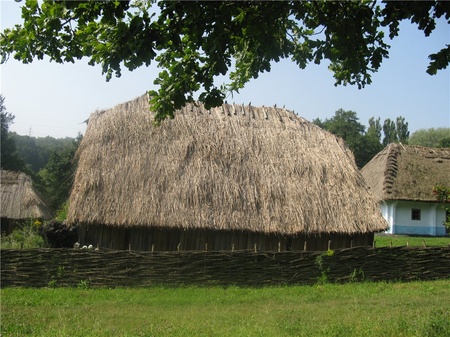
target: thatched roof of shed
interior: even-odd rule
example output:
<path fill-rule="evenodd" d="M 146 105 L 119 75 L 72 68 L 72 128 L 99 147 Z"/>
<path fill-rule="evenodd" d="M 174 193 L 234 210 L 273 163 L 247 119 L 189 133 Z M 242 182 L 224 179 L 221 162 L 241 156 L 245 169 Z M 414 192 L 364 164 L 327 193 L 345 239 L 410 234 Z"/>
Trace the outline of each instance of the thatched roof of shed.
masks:
<path fill-rule="evenodd" d="M 362 173 L 373 194 L 380 200 L 400 200 L 423 201 L 432 201 L 436 202 L 436 198 L 432 191 L 434 186 L 438 184 L 450 186 L 450 149 L 446 148 L 430 148 L 418 146 L 411 146 L 399 144 L 390 144 L 380 152 L 368 163 L 362 169 Z"/>
<path fill-rule="evenodd" d="M 5 170 L 1 170 L 1 206 L 0 213 L 2 218 L 6 218 L 18 220 L 21 219 L 35 218 L 52 219 L 52 212 L 47 206 L 44 200 L 37 190 L 33 186 L 31 178 L 24 173 L 9 171 Z"/>
<path fill-rule="evenodd" d="M 248 230 L 257 232 L 289 234 L 302 233 L 361 233 L 379 231 L 387 227 L 374 198 L 368 193 L 368 189 L 354 162 L 354 158 L 339 139 L 286 109 L 225 104 L 207 111 L 202 104 L 190 104 L 176 112 L 174 120 L 165 120 L 159 128 L 152 125 L 153 114 L 149 110 L 148 96 L 144 95 L 134 100 L 91 115 L 87 130 L 78 151 L 78 167 L 70 200 L 68 221 L 119 226 L 151 226 L 232 230 Z"/>

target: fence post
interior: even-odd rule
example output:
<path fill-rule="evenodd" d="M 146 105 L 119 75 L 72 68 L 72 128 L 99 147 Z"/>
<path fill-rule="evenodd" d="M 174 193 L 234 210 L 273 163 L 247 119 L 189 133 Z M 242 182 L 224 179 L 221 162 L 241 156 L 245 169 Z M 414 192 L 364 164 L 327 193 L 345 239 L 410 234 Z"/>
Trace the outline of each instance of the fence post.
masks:
<path fill-rule="evenodd" d="M 152 254 L 154 251 L 154 245 L 152 242 L 151 249 Z"/>
<path fill-rule="evenodd" d="M 302 250 L 306 251 L 307 249 L 307 242 L 305 239 L 304 244 L 304 248 L 303 246 L 304 249 Z"/>
<path fill-rule="evenodd" d="M 278 252 L 282 251 L 281 250 L 281 243 L 279 240 L 278 245 Z"/>
<path fill-rule="evenodd" d="M 234 242 L 233 244 L 232 242 L 232 252 L 234 252 L 235 246 Z"/>
<path fill-rule="evenodd" d="M 181 243 L 180 242 L 177 246 L 177 251 L 179 252 L 180 251 L 180 247 Z"/>
<path fill-rule="evenodd" d="M 208 251 L 208 245 L 209 244 L 205 243 L 205 251 Z"/>
<path fill-rule="evenodd" d="M 328 243 L 328 250 L 331 250 L 331 240 L 329 240 Z"/>
<path fill-rule="evenodd" d="M 254 247 L 254 251 L 256 254 L 257 250 L 257 245 L 255 242 Z"/>

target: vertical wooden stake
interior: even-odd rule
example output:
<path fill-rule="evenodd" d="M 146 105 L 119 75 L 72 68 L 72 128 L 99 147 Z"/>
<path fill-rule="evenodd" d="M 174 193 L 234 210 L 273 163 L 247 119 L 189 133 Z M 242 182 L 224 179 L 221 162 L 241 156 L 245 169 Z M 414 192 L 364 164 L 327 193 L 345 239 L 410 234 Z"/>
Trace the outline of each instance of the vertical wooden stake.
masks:
<path fill-rule="evenodd" d="M 390 242 L 390 246 L 392 249 L 393 244 L 392 243 L 392 239 Z"/>
<path fill-rule="evenodd" d="M 423 242 L 423 246 L 426 247 L 427 247 L 427 246 L 424 239 L 422 240 Z"/>
<path fill-rule="evenodd" d="M 407 241 L 406 244 L 407 247 L 409 247 L 409 241 Z"/>
<path fill-rule="evenodd" d="M 131 251 L 131 244 L 129 244 L 129 246 L 128 250 Z"/>
<path fill-rule="evenodd" d="M 307 249 L 307 242 L 305 239 L 304 244 L 304 251 L 308 250 Z"/>
<path fill-rule="evenodd" d="M 180 251 L 180 247 L 181 243 L 180 242 L 177 246 L 177 251 L 179 252 Z"/>
<path fill-rule="evenodd" d="M 328 243 L 328 250 L 331 250 L 331 240 L 329 240 Z"/>
<path fill-rule="evenodd" d="M 353 248 L 353 240 L 351 240 L 350 244 L 350 248 Z"/>
<path fill-rule="evenodd" d="M 375 250 L 376 246 L 376 240 L 374 240 L 373 243 L 373 247 Z"/>
<path fill-rule="evenodd" d="M 279 240 L 278 245 L 278 252 L 282 251 L 281 250 L 281 243 Z"/>
<path fill-rule="evenodd" d="M 154 245 L 152 242 L 151 249 L 152 254 L 154 251 Z"/>
<path fill-rule="evenodd" d="M 257 250 L 257 245 L 255 242 L 254 247 L 254 251 L 256 254 Z"/>
<path fill-rule="evenodd" d="M 235 246 L 233 242 L 232 247 L 232 252 L 234 252 Z"/>
<path fill-rule="evenodd" d="M 209 244 L 205 243 L 205 251 L 208 251 L 208 245 Z"/>

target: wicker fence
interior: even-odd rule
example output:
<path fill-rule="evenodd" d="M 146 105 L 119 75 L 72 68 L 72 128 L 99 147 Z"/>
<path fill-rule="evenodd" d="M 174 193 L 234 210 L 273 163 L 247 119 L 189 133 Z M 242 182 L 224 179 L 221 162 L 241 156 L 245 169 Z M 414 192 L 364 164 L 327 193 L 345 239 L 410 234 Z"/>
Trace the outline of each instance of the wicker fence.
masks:
<path fill-rule="evenodd" d="M 446 279 L 450 279 L 450 247 L 430 248 L 387 247 L 379 248 L 359 247 L 325 252 L 262 252 L 246 251 L 224 252 L 199 252 L 195 251 L 173 252 L 150 252 L 103 250 L 47 249 L 1 250 L 1 287 L 21 286 L 28 287 L 71 286 L 88 285 L 92 287 L 139 287 L 157 285 L 173 286 L 186 285 L 223 285 L 256 286 L 290 284 L 314 284 L 321 280 L 332 282 L 347 282 L 365 280 L 396 280 L 400 281 Z"/>

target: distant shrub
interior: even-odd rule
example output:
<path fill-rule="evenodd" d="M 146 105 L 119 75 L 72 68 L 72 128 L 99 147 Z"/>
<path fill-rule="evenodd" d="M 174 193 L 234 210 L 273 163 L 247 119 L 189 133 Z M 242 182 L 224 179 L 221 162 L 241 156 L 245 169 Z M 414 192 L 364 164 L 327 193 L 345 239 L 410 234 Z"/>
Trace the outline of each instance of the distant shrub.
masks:
<path fill-rule="evenodd" d="M 13 230 L 13 232 L 9 235 L 0 237 L 1 248 L 8 249 L 20 249 L 37 248 L 41 248 L 46 246 L 45 241 L 38 231 L 40 226 L 42 223 L 38 220 L 36 220 L 22 225 Z"/>
<path fill-rule="evenodd" d="M 57 211 L 55 219 L 61 222 L 66 220 L 67 219 L 68 209 L 68 201 L 67 201 L 63 203 Z"/>

